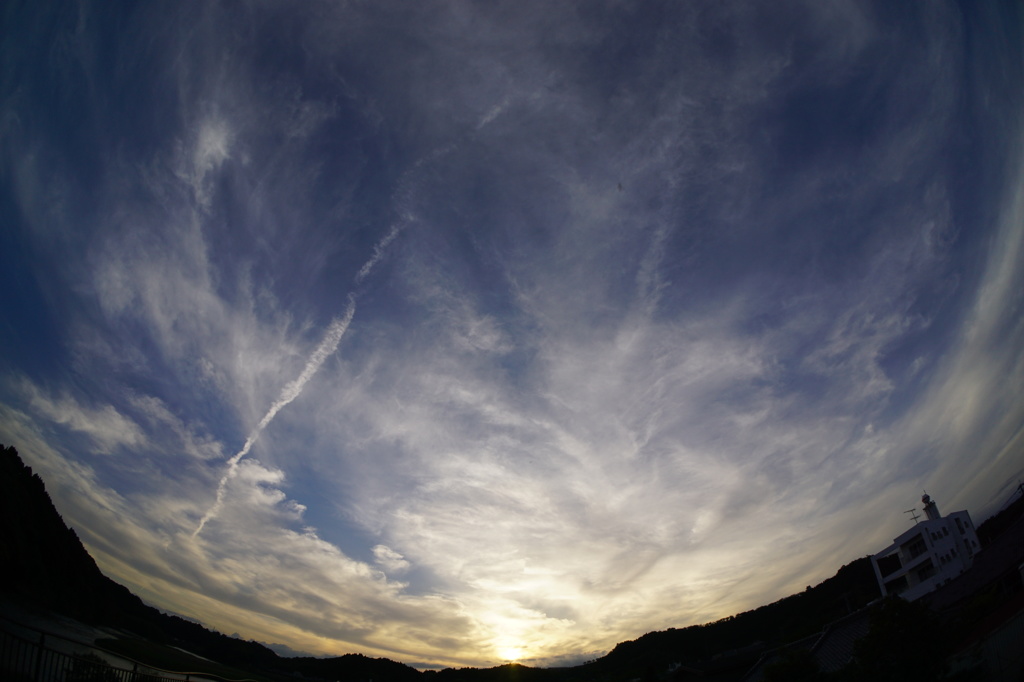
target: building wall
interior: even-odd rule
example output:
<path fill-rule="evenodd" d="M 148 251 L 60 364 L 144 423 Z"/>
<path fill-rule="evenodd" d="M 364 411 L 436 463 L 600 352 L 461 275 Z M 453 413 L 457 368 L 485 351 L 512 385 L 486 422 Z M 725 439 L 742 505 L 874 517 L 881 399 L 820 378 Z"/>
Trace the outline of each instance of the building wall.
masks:
<path fill-rule="evenodd" d="M 872 563 L 882 595 L 897 594 L 908 600 L 914 600 L 950 580 L 969 568 L 980 545 L 968 512 L 959 511 L 937 519 L 923 520 L 894 540 L 893 544 L 872 557 Z"/>

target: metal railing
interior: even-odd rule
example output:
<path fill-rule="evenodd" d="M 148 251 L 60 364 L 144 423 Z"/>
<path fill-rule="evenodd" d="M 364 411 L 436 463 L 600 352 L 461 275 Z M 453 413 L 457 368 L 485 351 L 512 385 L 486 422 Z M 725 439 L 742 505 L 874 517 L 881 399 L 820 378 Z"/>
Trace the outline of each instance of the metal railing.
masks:
<path fill-rule="evenodd" d="M 34 641 L 0 630 L 0 670 L 10 682 L 162 682 L 166 680 L 189 680 L 188 676 L 184 677 L 167 677 L 139 670 L 137 664 L 131 669 L 115 667 L 98 655 L 87 651 L 79 653 L 66 653 L 47 647 L 47 633 L 39 633 L 39 641 Z"/>
<path fill-rule="evenodd" d="M 4 682 L 254 682 L 251 680 L 229 680 L 210 673 L 165 671 L 106 651 L 91 644 L 9 621 L 2 619 L 15 628 L 0 627 L 0 673 Z M 121 661 L 123 666 L 114 665 L 109 659 Z M 21 634 L 16 634 L 9 629 L 19 630 Z"/>

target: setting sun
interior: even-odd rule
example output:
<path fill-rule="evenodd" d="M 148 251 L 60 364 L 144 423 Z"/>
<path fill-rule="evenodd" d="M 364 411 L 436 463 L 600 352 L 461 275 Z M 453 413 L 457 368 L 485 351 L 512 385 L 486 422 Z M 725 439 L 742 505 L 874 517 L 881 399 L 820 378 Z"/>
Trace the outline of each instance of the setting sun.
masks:
<path fill-rule="evenodd" d="M 916 501 L 926 489 L 944 513 L 967 511 L 977 523 L 1007 505 L 1024 471 L 1024 0 L 883 2 L 869 0 L 496 2 L 179 2 L 6 0 L 0 15 L 0 445 L 14 447 L 101 572 L 148 604 L 253 644 L 245 664 L 324 678 L 418 679 L 375 658 L 423 671 L 476 668 L 527 678 L 529 669 L 578 669 L 567 678 L 630 679 L 737 651 L 738 660 L 787 644 L 788 626 L 712 640 L 681 632 L 775 603 L 876 552 L 895 567 L 890 542 L 929 519 Z M 75 611 L 47 582 L 66 569 L 83 604 L 111 609 L 28 523 L 38 514 L 0 491 L 1 598 L 11 590 Z M 958 528 L 924 557 L 917 543 L 882 582 L 918 594 L 973 555 Z M 616 646 L 669 628 L 687 645 L 631 667 Z M 785 616 L 800 637 L 854 605 L 860 592 L 844 585 L 804 622 Z M 7 578 L 13 562 L 27 570 L 24 586 Z"/>

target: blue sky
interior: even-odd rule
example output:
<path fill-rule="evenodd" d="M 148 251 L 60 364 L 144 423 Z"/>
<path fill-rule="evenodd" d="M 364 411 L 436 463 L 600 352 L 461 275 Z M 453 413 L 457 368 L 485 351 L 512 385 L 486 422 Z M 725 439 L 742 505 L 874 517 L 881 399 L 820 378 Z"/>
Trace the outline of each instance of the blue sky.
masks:
<path fill-rule="evenodd" d="M 418 665 L 489 665 L 512 659 L 543 665 L 586 660 L 646 631 L 710 621 L 785 596 L 886 545 L 908 526 L 905 511 L 927 490 L 945 511 L 967 508 L 978 521 L 1006 501 L 1024 469 L 1024 242 L 1021 14 L 1015 4 L 837 2 L 432 3 L 7 3 L 0 50 L 0 437 L 41 473 L 58 508 L 106 572 L 151 603 L 227 632 L 316 654 L 367 653 Z"/>

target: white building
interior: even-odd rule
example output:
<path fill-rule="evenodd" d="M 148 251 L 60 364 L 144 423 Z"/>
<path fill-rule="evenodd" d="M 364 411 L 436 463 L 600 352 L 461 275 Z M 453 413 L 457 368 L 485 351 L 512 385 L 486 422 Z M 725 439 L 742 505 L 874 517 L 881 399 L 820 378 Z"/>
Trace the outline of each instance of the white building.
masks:
<path fill-rule="evenodd" d="M 914 600 L 956 577 L 970 567 L 980 547 L 973 524 L 967 511 L 956 511 L 944 517 L 940 515 L 936 504 L 926 493 L 922 498 L 926 518 L 917 522 L 914 527 L 893 540 L 893 544 L 871 557 L 875 575 L 883 595 L 896 594 L 909 601 Z"/>

